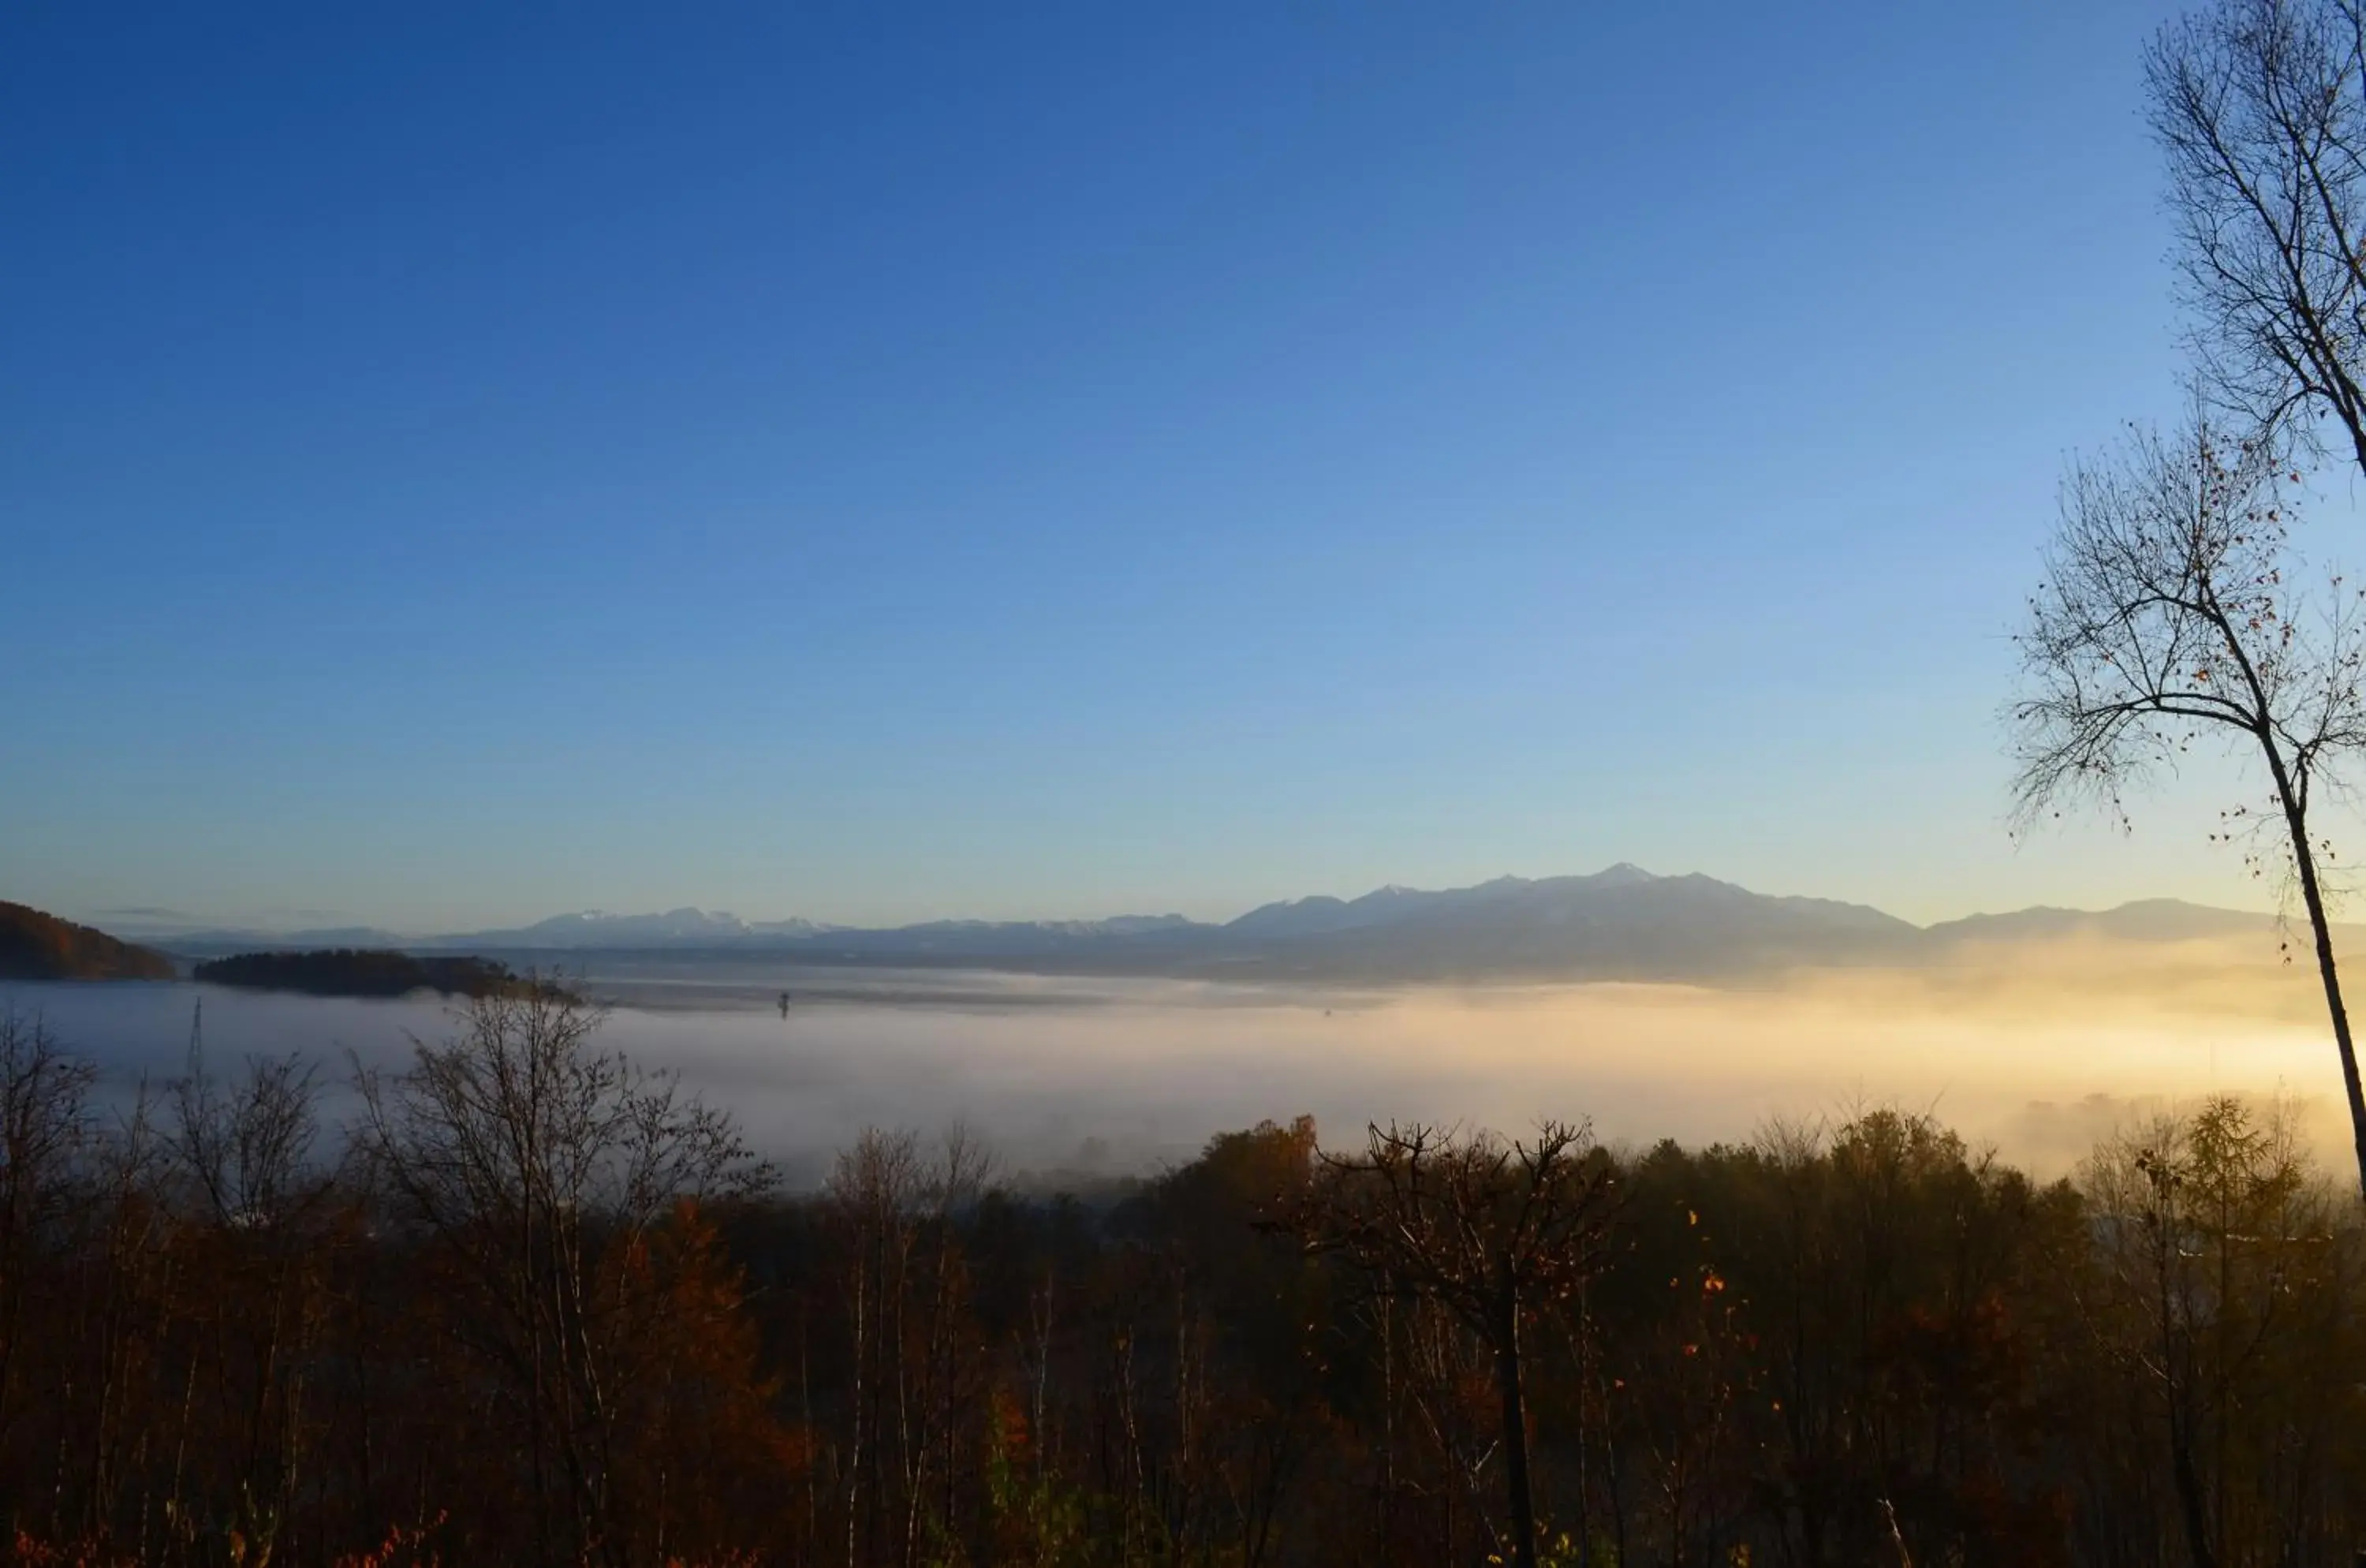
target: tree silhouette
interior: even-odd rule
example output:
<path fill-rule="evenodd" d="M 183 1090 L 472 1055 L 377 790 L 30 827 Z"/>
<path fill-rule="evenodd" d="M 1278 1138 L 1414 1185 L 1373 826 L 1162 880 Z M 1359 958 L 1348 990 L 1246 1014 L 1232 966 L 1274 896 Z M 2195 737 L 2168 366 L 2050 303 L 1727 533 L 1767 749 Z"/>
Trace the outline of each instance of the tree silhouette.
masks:
<path fill-rule="evenodd" d="M 1513 1561 L 1520 1568 L 1534 1568 L 1538 1560 L 1525 1379 L 1524 1321 L 1538 1306 L 1571 1298 L 1601 1260 L 1600 1243 L 1610 1214 L 1611 1168 L 1594 1154 L 1587 1124 L 1548 1122 L 1530 1141 L 1508 1141 L 1483 1134 L 1464 1136 L 1422 1125 L 1368 1128 L 1368 1147 L 1357 1156 L 1325 1158 L 1325 1179 L 1288 1208 L 1284 1219 L 1312 1251 L 1343 1254 L 1382 1292 L 1409 1293 L 1439 1303 L 1487 1346 L 1493 1356 Z"/>
<path fill-rule="evenodd" d="M 2255 868 L 2286 871 L 2306 913 L 2347 1092 L 2362 1190 L 2366 1191 L 2366 1101 L 2333 951 L 2322 864 L 2333 852 L 2313 828 L 2312 812 L 2366 740 L 2366 637 L 2359 594 L 2334 577 L 2315 594 L 2295 587 L 2287 537 L 2292 513 L 2284 473 L 2264 440 L 2225 441 L 2200 412 L 2174 438 L 2135 429 L 2108 460 L 2075 465 L 2067 480 L 2046 572 L 2019 637 L 2023 692 L 2011 706 L 2017 763 L 2015 810 L 2024 827 L 2069 799 L 2099 800 L 2124 818 L 2124 791 L 2135 780 L 2175 767 L 2197 739 L 2224 739 L 2258 764 L 2270 785 L 2267 809 L 2237 806 L 2225 817 L 2230 833 L 2256 845 Z"/>
<path fill-rule="evenodd" d="M 2149 122 L 2166 154 L 2185 303 L 2191 314 L 2191 345 L 2216 394 L 2259 429 L 2314 440 L 2312 415 L 2333 419 L 2366 472 L 2366 17 L 2358 0 L 2224 0 L 2162 29 L 2145 56 Z"/>

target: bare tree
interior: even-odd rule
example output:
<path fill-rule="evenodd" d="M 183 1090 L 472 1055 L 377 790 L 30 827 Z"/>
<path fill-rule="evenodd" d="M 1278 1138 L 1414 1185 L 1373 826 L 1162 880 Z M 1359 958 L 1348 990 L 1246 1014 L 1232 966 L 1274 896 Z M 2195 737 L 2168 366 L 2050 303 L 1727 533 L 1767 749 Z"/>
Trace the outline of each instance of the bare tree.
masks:
<path fill-rule="evenodd" d="M 2366 472 L 2366 33 L 2362 0 L 2223 0 L 2161 30 L 2145 55 L 2149 121 L 2168 160 L 2169 205 L 2178 226 L 2184 302 L 2192 314 L 2192 345 L 2215 393 L 2261 428 L 2315 442 L 2319 418 L 2335 420 Z"/>
<path fill-rule="evenodd" d="M 96 1074 L 90 1065 L 63 1054 L 43 1018 L 19 1011 L 11 1004 L 0 1008 L 0 1436 L 5 1436 L 19 1407 L 13 1395 L 26 1369 L 19 1352 L 44 1249 L 74 1200 L 76 1181 L 94 1131 L 89 1102 Z"/>
<path fill-rule="evenodd" d="M 930 1236 L 927 1272 L 926 1326 L 911 1397 L 903 1402 L 914 1429 L 904 1441 L 907 1456 L 907 1520 L 902 1561 L 907 1565 L 921 1561 L 924 1511 L 930 1500 L 932 1480 L 941 1477 L 949 1494 L 939 1521 L 949 1528 L 953 1512 L 950 1495 L 958 1471 L 952 1452 L 960 1376 L 956 1362 L 960 1317 L 966 1284 L 958 1224 L 979 1201 L 994 1178 L 995 1161 L 984 1144 L 958 1121 L 944 1132 L 938 1156 L 925 1174 L 922 1190 Z M 929 1468 L 941 1449 L 935 1478 Z"/>
<path fill-rule="evenodd" d="M 2366 1102 L 2332 945 L 2323 865 L 2332 854 L 2311 813 L 2340 784 L 2339 770 L 2366 742 L 2366 705 L 2360 696 L 2366 646 L 2358 594 L 2334 577 L 2315 593 L 2296 587 L 2286 539 L 2291 511 L 2277 461 L 2264 442 L 2225 442 L 2201 414 L 2174 439 L 2136 429 L 2107 461 L 2074 465 L 2066 481 L 2046 575 L 2020 635 L 2023 690 L 2009 712 L 2016 731 L 2016 814 L 2023 827 L 2067 800 L 2099 799 L 2124 819 L 2124 791 L 2132 782 L 2176 765 L 2196 741 L 2218 740 L 2264 771 L 2270 787 L 2267 810 L 2238 807 L 2225 817 L 2234 835 L 2253 834 L 2255 870 L 2277 869 L 2306 912 L 2346 1088 L 2363 1191 L 2366 1188 Z"/>
<path fill-rule="evenodd" d="M 957 1221 L 986 1190 L 994 1162 L 974 1135 L 956 1122 L 930 1156 L 914 1133 L 868 1128 L 839 1159 L 825 1187 L 825 1201 L 850 1250 L 842 1290 L 851 1331 L 851 1439 L 843 1476 L 846 1489 L 849 1562 L 886 1559 L 890 1486 L 900 1486 L 903 1517 L 896 1561 L 910 1564 L 921 1557 L 927 1511 L 936 1483 L 952 1484 L 958 1319 L 964 1287 Z"/>
<path fill-rule="evenodd" d="M 538 1548 L 546 1562 L 619 1553 L 612 1526 L 614 1456 L 635 1331 L 602 1258 L 635 1251 L 682 1201 L 749 1194 L 770 1184 L 772 1168 L 752 1157 L 728 1115 L 682 1092 L 672 1076 L 648 1072 L 591 1045 L 603 1014 L 558 987 L 530 979 L 524 987 L 469 1000 L 459 1014 L 460 1033 L 442 1044 L 417 1043 L 412 1068 L 394 1078 L 361 1074 L 362 1141 L 403 1213 L 443 1247 L 469 1290 L 462 1327 L 477 1351 L 509 1378 L 524 1410 Z M 555 1457 L 573 1508 L 571 1542 L 551 1539 L 546 1468 Z"/>
<path fill-rule="evenodd" d="M 240 1500 L 249 1529 L 267 1538 L 270 1521 L 287 1515 L 298 1485 L 305 1387 L 321 1321 L 322 1232 L 312 1223 L 331 1198 L 334 1173 L 310 1157 L 318 1133 L 314 1067 L 299 1056 L 249 1055 L 242 1077 L 225 1085 L 208 1071 L 198 1029 L 194 1022 L 185 1075 L 170 1085 L 161 1148 L 178 1190 L 210 1231 L 212 1285 L 201 1295 L 222 1396 L 241 1409 L 243 1425 L 236 1443 Z M 233 1368 L 242 1369 L 248 1384 L 232 1395 Z"/>
<path fill-rule="evenodd" d="M 2202 1568 L 2252 1560 L 2240 1542 L 2266 1543 L 2283 1534 L 2286 1562 L 2305 1557 L 2288 1507 L 2274 1500 L 2293 1495 L 2284 1465 L 2315 1441 L 2308 1401 L 2259 1397 L 2259 1374 L 2282 1352 L 2302 1362 L 2307 1352 L 2282 1348 L 2307 1325 L 2293 1307 L 2297 1295 L 2341 1275 L 2330 1190 L 2315 1176 L 2288 1104 L 2271 1104 L 2259 1113 L 2230 1096 L 2215 1096 L 2187 1116 L 2164 1115 L 2107 1140 L 2080 1168 L 2079 1179 L 2093 1216 L 2092 1305 L 2081 1308 L 2098 1353 L 2147 1391 L 2165 1439 L 2169 1476 L 2191 1561 Z"/>
<path fill-rule="evenodd" d="M 174 1159 L 219 1226 L 248 1228 L 270 1226 L 319 1196 L 326 1181 L 310 1158 L 317 1134 L 315 1066 L 295 1054 L 281 1057 L 249 1055 L 242 1078 L 228 1087 L 208 1073 L 201 1045 L 193 1040 L 185 1075 L 169 1085 L 172 1117 L 165 1142 Z"/>
<path fill-rule="evenodd" d="M 1325 1156 L 1325 1179 L 1283 1216 L 1312 1250 L 1342 1254 L 1382 1288 L 1437 1303 L 1487 1346 L 1494 1359 L 1515 1568 L 1535 1568 L 1538 1557 L 1524 1383 L 1523 1320 L 1536 1308 L 1570 1298 L 1597 1267 L 1610 1211 L 1611 1167 L 1594 1151 L 1587 1125 L 1547 1122 L 1533 1140 L 1508 1142 L 1484 1134 L 1462 1137 L 1427 1126 L 1369 1128 L 1367 1151 L 1352 1158 Z"/>

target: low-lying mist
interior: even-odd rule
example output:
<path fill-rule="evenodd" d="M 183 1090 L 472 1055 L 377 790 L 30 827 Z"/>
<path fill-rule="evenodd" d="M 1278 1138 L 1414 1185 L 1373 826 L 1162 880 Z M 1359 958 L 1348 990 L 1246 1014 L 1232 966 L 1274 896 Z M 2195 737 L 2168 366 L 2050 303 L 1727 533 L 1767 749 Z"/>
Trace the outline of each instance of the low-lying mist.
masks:
<path fill-rule="evenodd" d="M 1353 1140 L 1367 1121 L 1424 1120 L 1523 1129 L 1544 1116 L 1587 1116 L 1613 1142 L 1741 1140 L 1772 1120 L 1828 1118 L 1870 1103 L 1924 1110 L 2041 1175 L 2063 1172 L 2122 1122 L 2220 1089 L 2292 1098 L 2326 1151 L 2343 1149 L 2338 1077 L 2313 965 L 2282 963 L 2270 939 L 2234 938 L 2168 944 L 2080 941 L 1966 949 L 1939 968 L 1792 972 L 1743 988 L 1628 984 L 1350 991 L 928 972 L 823 971 L 655 959 L 587 973 L 583 988 L 615 1004 L 602 1043 L 664 1068 L 733 1112 L 797 1182 L 810 1181 L 865 1124 L 936 1129 L 960 1120 L 997 1147 L 1008 1170 L 1054 1181 L 1115 1177 L 1186 1157 L 1213 1133 L 1311 1111 L 1331 1143 Z M 398 1066 L 414 1037 L 439 1038 L 454 1027 L 438 1001 L 367 1002 L 249 993 L 187 985 L 21 986 L 0 998 L 44 1014 L 63 1045 L 99 1061 L 118 1090 L 180 1072 L 200 1000 L 208 1059 L 219 1067 L 251 1053 L 311 1052 L 339 1078 L 348 1061 Z"/>

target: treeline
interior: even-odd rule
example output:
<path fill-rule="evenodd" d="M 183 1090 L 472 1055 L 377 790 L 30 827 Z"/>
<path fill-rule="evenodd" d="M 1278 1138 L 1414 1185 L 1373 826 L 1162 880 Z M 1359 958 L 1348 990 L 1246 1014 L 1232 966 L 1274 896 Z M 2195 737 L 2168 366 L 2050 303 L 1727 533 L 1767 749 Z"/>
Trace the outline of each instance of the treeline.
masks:
<path fill-rule="evenodd" d="M 1326 1152 L 1305 1120 L 1217 1137 L 1197 1159 L 1112 1201 L 1018 1196 L 973 1142 L 865 1132 L 817 1193 L 784 1195 L 726 1117 L 596 1044 L 597 1013 L 558 993 L 526 989 L 470 1001 L 455 1037 L 352 1086 L 350 1119 L 325 1126 L 314 1071 L 295 1058 L 208 1067 L 106 1110 L 96 1076 L 30 1018 L 0 1015 L 0 1531 L 16 1562 L 184 1563 L 1439 1564 L 2345 1564 L 2366 1536 L 2366 1235 L 2272 1114 L 2222 1100 L 2101 1146 L 2075 1179 L 2042 1185 L 1972 1150 L 1930 1119 L 1882 1110 L 1734 1146 L 1618 1154 L 1560 1124 L 1513 1141 L 1399 1128 Z"/>
<path fill-rule="evenodd" d="M 236 987 L 287 991 L 330 997 L 397 998 L 425 989 L 447 995 L 479 998 L 516 990 L 528 984 L 503 964 L 473 956 L 419 956 L 394 950 L 336 949 L 242 953 L 198 963 L 192 976 L 201 982 Z"/>

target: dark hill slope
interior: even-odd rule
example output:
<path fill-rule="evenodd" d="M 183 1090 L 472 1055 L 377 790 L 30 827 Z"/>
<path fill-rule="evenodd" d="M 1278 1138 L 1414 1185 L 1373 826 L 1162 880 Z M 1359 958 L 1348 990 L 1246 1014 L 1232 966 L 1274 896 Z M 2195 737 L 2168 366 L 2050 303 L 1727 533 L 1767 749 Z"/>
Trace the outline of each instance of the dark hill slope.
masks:
<path fill-rule="evenodd" d="M 169 979 L 175 974 L 172 961 L 158 952 L 124 942 L 95 929 L 79 925 L 22 905 L 0 901 L 0 979 L 46 980 Z"/>

